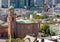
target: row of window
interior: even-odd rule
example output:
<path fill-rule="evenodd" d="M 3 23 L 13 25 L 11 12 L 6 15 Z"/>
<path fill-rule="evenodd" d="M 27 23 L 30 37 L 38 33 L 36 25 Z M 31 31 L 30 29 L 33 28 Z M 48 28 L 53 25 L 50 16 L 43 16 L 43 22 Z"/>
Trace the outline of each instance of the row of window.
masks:
<path fill-rule="evenodd" d="M 31 7 L 33 7 L 35 5 L 34 2 L 33 0 L 10 0 L 10 2 L 7 0 L 5 1 L 3 1 L 2 4 L 2 8 L 8 8 L 10 4 L 11 5 L 12 5 L 16 8 L 25 8 L 26 5 L 26 8 Z M 38 3 L 36 5 L 39 6 L 43 6 L 44 2 L 41 0 L 40 2 L 39 0 L 35 2 Z"/>

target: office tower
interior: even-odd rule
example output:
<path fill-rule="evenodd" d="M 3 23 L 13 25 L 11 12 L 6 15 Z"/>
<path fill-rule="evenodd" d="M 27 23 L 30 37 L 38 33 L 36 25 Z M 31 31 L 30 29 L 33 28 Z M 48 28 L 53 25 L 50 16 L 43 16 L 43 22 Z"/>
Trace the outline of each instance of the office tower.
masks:
<path fill-rule="evenodd" d="M 30 6 L 30 0 L 23 0 L 23 4 L 24 8 L 29 8 Z"/>
<path fill-rule="evenodd" d="M 30 0 L 26 0 L 26 7 L 29 8 L 30 8 Z"/>
<path fill-rule="evenodd" d="M 23 7 L 28 5 L 26 4 L 28 1 L 26 3 L 26 0 L 10 0 L 10 5 L 12 5 L 16 8 L 25 8 Z"/>
<path fill-rule="evenodd" d="M 19 8 L 24 8 L 25 4 L 26 4 L 26 0 L 19 0 L 18 4 Z"/>
<path fill-rule="evenodd" d="M 55 3 L 60 3 L 60 0 L 54 0 L 57 2 Z"/>
<path fill-rule="evenodd" d="M 1 4 L 2 8 L 8 8 L 8 0 L 1 0 L 2 3 Z"/>
<path fill-rule="evenodd" d="M 2 0 L 0 0 L 0 7 L 1 9 L 2 1 Z"/>
<path fill-rule="evenodd" d="M 34 0 L 31 0 L 30 2 L 30 6 L 33 7 L 34 5 Z"/>
<path fill-rule="evenodd" d="M 39 7 L 43 7 L 44 5 L 44 0 L 0 0 L 0 7 L 5 8 L 7 8 L 11 6 L 12 5 L 16 8 L 27 8 L 28 9 L 35 6 Z"/>
<path fill-rule="evenodd" d="M 52 4 L 54 5 L 55 4 L 55 0 L 52 0 Z"/>
<path fill-rule="evenodd" d="M 10 0 L 10 7 L 11 5 L 14 6 L 16 9 L 16 0 Z"/>
<path fill-rule="evenodd" d="M 34 0 L 24 0 L 24 6 L 29 9 L 30 8 L 34 6 Z"/>
<path fill-rule="evenodd" d="M 54 4 L 56 4 L 60 3 L 60 0 L 52 0 L 53 5 Z"/>
<path fill-rule="evenodd" d="M 43 7 L 44 6 L 44 2 L 46 1 L 42 0 L 34 0 L 35 5 L 34 3 L 34 5 L 38 7 Z"/>
<path fill-rule="evenodd" d="M 38 6 L 37 5 L 36 1 L 38 0 L 34 0 L 34 6 Z"/>
<path fill-rule="evenodd" d="M 51 7 L 56 5 L 55 0 L 48 0 L 48 5 Z"/>

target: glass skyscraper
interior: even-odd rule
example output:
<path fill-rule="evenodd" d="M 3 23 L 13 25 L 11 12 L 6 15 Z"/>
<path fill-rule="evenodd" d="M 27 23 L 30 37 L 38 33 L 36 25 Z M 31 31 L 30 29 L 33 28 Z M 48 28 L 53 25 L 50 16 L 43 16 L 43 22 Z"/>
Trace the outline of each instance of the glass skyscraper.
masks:
<path fill-rule="evenodd" d="M 44 0 L 37 0 L 37 6 L 42 7 L 44 6 Z"/>
<path fill-rule="evenodd" d="M 17 0 L 10 0 L 10 5 L 13 5 L 16 9 L 17 7 L 17 2 L 18 4 Z"/>
<path fill-rule="evenodd" d="M 48 4 L 50 7 L 54 6 L 54 8 L 56 4 L 55 0 L 48 0 Z"/>
<path fill-rule="evenodd" d="M 56 0 L 56 3 L 60 3 L 60 0 Z"/>
<path fill-rule="evenodd" d="M 12 5 L 16 8 L 30 8 L 35 6 L 42 7 L 44 6 L 44 0 L 0 0 L 0 7 L 5 8 L 7 8 Z"/>
<path fill-rule="evenodd" d="M 1 4 L 0 2 L 2 8 L 8 8 L 8 0 L 1 0 Z"/>
<path fill-rule="evenodd" d="M 24 8 L 25 4 L 26 4 L 26 0 L 19 0 L 18 6 L 20 7 L 18 8 Z"/>
<path fill-rule="evenodd" d="M 31 0 L 10 0 L 10 5 L 16 6 L 14 7 L 17 8 L 24 8 L 26 5 L 26 9 L 27 8 L 31 6 Z"/>
<path fill-rule="evenodd" d="M 27 8 L 33 7 L 34 5 L 34 0 L 24 0 L 24 6 Z"/>
<path fill-rule="evenodd" d="M 34 0 L 34 6 L 41 7 L 45 6 L 44 5 L 44 2 L 46 1 L 42 0 Z"/>
<path fill-rule="evenodd" d="M 0 7 L 1 9 L 2 1 L 2 0 L 0 0 Z"/>

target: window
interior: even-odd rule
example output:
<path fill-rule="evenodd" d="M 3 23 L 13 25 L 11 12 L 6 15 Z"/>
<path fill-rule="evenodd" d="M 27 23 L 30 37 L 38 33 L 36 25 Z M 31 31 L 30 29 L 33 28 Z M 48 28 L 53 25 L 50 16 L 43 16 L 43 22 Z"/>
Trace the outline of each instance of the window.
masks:
<path fill-rule="evenodd" d="M 12 21 L 14 21 L 14 17 L 12 17 Z"/>

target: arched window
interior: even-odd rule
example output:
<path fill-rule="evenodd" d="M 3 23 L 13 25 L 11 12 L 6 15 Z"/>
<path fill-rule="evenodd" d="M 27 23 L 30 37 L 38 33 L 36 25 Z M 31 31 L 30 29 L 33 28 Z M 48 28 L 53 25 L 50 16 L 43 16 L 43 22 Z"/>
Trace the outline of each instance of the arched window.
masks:
<path fill-rule="evenodd" d="M 12 21 L 14 21 L 14 17 L 12 17 Z"/>

